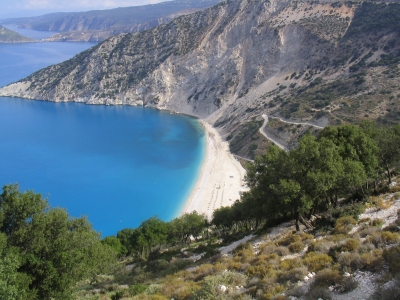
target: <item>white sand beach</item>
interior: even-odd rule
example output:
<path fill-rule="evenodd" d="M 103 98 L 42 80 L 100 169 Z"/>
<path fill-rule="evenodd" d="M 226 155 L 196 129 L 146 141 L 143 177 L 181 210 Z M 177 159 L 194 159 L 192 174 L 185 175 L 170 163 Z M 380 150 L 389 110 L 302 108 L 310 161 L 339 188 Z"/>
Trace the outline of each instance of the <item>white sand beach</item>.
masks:
<path fill-rule="evenodd" d="M 185 205 L 182 213 L 191 212 L 195 210 L 199 213 L 205 214 L 210 219 L 214 210 L 220 207 L 232 205 L 240 196 L 239 192 L 247 189 L 243 181 L 245 173 L 244 169 L 234 156 L 230 153 L 228 143 L 222 140 L 219 134 L 212 126 L 201 120 L 205 129 L 206 137 L 206 156 L 202 166 L 198 180 Z"/>

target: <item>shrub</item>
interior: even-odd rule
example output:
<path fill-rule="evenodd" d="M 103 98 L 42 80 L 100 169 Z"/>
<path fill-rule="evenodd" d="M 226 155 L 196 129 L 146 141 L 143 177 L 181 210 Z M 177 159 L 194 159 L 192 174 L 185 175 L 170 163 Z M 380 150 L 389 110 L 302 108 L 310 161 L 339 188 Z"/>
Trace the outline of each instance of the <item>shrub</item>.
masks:
<path fill-rule="evenodd" d="M 195 293 L 193 299 L 214 299 L 219 300 L 232 299 L 234 292 L 233 286 L 240 285 L 245 285 L 247 280 L 246 276 L 242 274 L 234 272 L 225 272 L 221 274 L 214 276 L 207 276 L 204 280 L 201 286 L 201 289 Z M 221 286 L 226 286 L 226 291 L 222 290 Z"/>
<path fill-rule="evenodd" d="M 298 236 L 299 234 L 302 240 L 303 241 L 309 240 L 313 240 L 314 238 L 315 237 L 311 234 L 305 233 L 306 232 L 302 232 L 298 233 Z"/>
<path fill-rule="evenodd" d="M 329 210 L 330 213 L 334 219 L 337 219 L 348 216 L 351 216 L 353 219 L 358 220 L 359 215 L 363 213 L 365 210 L 365 205 L 361 203 L 354 203 L 356 204 L 352 204 L 335 208 Z"/>
<path fill-rule="evenodd" d="M 384 250 L 383 253 L 383 257 L 389 266 L 391 272 L 394 273 L 399 273 L 400 271 L 400 246 L 396 246 Z"/>
<path fill-rule="evenodd" d="M 338 262 L 340 265 L 343 271 L 348 271 L 352 270 L 354 271 L 360 268 L 362 264 L 361 258 L 359 254 L 357 253 L 343 252 L 338 255 Z"/>
<path fill-rule="evenodd" d="M 367 241 L 373 243 L 377 248 L 381 248 L 385 246 L 397 243 L 400 241 L 400 234 L 395 232 L 394 233 L 389 231 L 385 231 L 381 232 L 377 232 L 372 236 L 367 239 Z"/>
<path fill-rule="evenodd" d="M 284 270 L 289 270 L 293 269 L 297 267 L 303 266 L 301 259 L 297 258 L 293 258 L 295 259 L 288 259 L 282 260 L 279 264 L 279 269 Z"/>
<path fill-rule="evenodd" d="M 275 253 L 280 256 L 284 256 L 289 255 L 290 252 L 288 248 L 286 247 L 280 246 L 282 247 L 276 247 L 274 251 L 274 253 Z"/>
<path fill-rule="evenodd" d="M 152 284 L 147 287 L 146 292 L 147 294 L 152 295 L 157 294 L 160 290 L 162 286 L 161 284 Z"/>
<path fill-rule="evenodd" d="M 337 234 L 346 234 L 351 231 L 355 224 L 357 224 L 356 220 L 353 217 L 349 216 L 345 216 L 340 218 L 336 221 L 334 232 Z"/>
<path fill-rule="evenodd" d="M 382 258 L 383 251 L 379 249 L 363 254 L 361 257 L 362 268 L 371 271 L 380 271 L 383 265 L 383 256 Z"/>
<path fill-rule="evenodd" d="M 307 300 L 324 299 L 331 299 L 332 295 L 332 293 L 328 290 L 325 288 L 317 286 L 317 287 L 311 289 L 308 293 L 305 298 Z"/>
<path fill-rule="evenodd" d="M 342 282 L 340 292 L 345 293 L 347 293 L 357 288 L 358 286 L 358 282 L 352 277 L 347 277 L 349 278 L 345 278 Z"/>
<path fill-rule="evenodd" d="M 370 202 L 374 205 L 376 206 L 380 209 L 385 210 L 383 209 L 387 209 L 392 206 L 392 203 L 389 201 L 382 199 L 384 198 L 378 197 L 370 197 Z"/>
<path fill-rule="evenodd" d="M 262 265 L 251 266 L 246 270 L 245 274 L 250 277 L 254 277 L 254 276 L 262 278 L 267 276 L 272 279 L 276 277 L 276 273 L 274 269 L 271 265 L 267 264 Z"/>
<path fill-rule="evenodd" d="M 324 269 L 317 273 L 313 284 L 316 288 L 316 286 L 325 287 L 333 286 L 342 283 L 343 277 L 339 272 L 338 270 L 326 269 Z"/>
<path fill-rule="evenodd" d="M 370 221 L 370 218 L 366 217 L 368 218 L 365 218 L 358 220 L 358 224 L 360 224 L 365 223 Z"/>
<path fill-rule="evenodd" d="M 340 247 L 341 251 L 347 251 L 351 252 L 357 250 L 360 245 L 360 241 L 356 239 L 347 239 L 344 244 Z"/>
<path fill-rule="evenodd" d="M 234 253 L 234 259 L 235 261 L 248 262 L 255 256 L 254 251 L 250 243 L 246 243 L 237 247 Z"/>
<path fill-rule="evenodd" d="M 335 243 L 331 241 L 328 241 L 324 239 L 323 239 L 312 243 L 309 248 L 310 251 L 325 253 L 328 253 L 331 248 L 335 246 Z"/>
<path fill-rule="evenodd" d="M 358 248 L 358 252 L 361 254 L 368 253 L 376 249 L 376 248 L 372 243 L 368 243 L 368 242 L 363 244 Z"/>
<path fill-rule="evenodd" d="M 378 227 L 382 227 L 382 226 L 384 223 L 385 222 L 381 219 L 377 218 L 377 219 L 372 220 L 370 223 L 371 226 Z"/>
<path fill-rule="evenodd" d="M 371 298 L 373 300 L 387 300 L 400 299 L 400 278 L 398 275 L 389 286 L 387 285 L 386 284 L 378 288 Z"/>
<path fill-rule="evenodd" d="M 360 237 L 365 238 L 365 237 L 373 235 L 377 230 L 377 228 L 373 227 L 368 227 L 364 229 L 363 229 L 360 231 L 359 232 Z"/>
<path fill-rule="evenodd" d="M 322 254 L 314 252 L 309 252 L 306 256 L 303 261 L 303 263 L 307 266 L 310 271 L 315 272 L 319 271 L 327 267 L 331 266 L 332 262 L 332 258 L 326 254 Z"/>
<path fill-rule="evenodd" d="M 143 293 L 146 289 L 146 286 L 145 286 L 141 284 L 135 284 L 129 287 L 129 293 L 132 297 L 133 296 Z"/>
<path fill-rule="evenodd" d="M 289 249 L 291 253 L 297 253 L 301 252 L 304 248 L 304 246 L 302 242 L 300 241 L 296 241 L 298 242 L 294 242 L 289 245 L 288 248 Z"/>
<path fill-rule="evenodd" d="M 271 244 L 266 244 L 268 245 L 264 245 L 260 246 L 260 254 L 263 254 L 268 255 L 274 253 L 275 249 L 277 248 L 276 246 Z"/>
<path fill-rule="evenodd" d="M 283 285 L 277 284 L 275 284 L 271 286 L 268 286 L 268 289 L 266 289 L 266 293 L 263 294 L 264 299 L 273 299 L 273 297 L 284 292 L 286 289 Z"/>
<path fill-rule="evenodd" d="M 280 273 L 278 277 L 279 282 L 283 283 L 289 281 L 293 283 L 300 281 L 302 281 L 307 274 L 308 274 L 308 270 L 305 266 L 301 267 L 295 268 L 289 271 L 285 271 Z"/>
<path fill-rule="evenodd" d="M 167 269 L 169 266 L 169 262 L 163 259 L 156 259 L 158 260 L 150 261 L 147 266 L 147 270 L 151 272 L 158 272 Z"/>
<path fill-rule="evenodd" d="M 280 246 L 287 246 L 295 242 L 301 241 L 302 239 L 300 235 L 298 234 L 290 234 L 290 235 L 278 241 L 277 244 Z"/>

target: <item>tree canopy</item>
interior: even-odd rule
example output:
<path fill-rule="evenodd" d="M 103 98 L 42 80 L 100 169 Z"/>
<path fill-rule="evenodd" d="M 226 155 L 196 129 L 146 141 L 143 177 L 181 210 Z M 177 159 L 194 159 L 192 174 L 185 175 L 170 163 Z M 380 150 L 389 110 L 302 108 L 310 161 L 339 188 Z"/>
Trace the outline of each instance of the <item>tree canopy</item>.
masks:
<path fill-rule="evenodd" d="M 101 243 L 99 233 L 93 230 L 86 218 L 71 218 L 66 211 L 58 208 L 54 209 L 50 208 L 46 200 L 42 196 L 31 191 L 20 193 L 18 185 L 8 185 L 3 188 L 3 192 L 0 196 L 0 257 L 0 298 L 5 300 L 12 299 L 69 299 L 71 294 L 71 288 L 80 280 L 91 277 L 100 272 L 106 271 L 115 259 L 115 253 L 110 247 Z"/>

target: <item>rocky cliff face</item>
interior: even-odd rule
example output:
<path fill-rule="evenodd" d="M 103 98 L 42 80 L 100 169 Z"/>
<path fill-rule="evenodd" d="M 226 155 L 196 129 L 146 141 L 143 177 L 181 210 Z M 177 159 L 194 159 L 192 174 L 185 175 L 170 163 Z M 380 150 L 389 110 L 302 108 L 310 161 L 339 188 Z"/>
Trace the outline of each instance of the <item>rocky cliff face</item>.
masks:
<path fill-rule="evenodd" d="M 235 138 L 246 133 L 249 124 L 260 122 L 262 114 L 278 114 L 287 118 L 309 120 L 325 117 L 325 122 L 335 123 L 339 117 L 334 114 L 343 110 L 344 102 L 351 106 L 360 95 L 378 92 L 382 87 L 378 80 L 373 81 L 372 72 L 383 72 L 388 68 L 397 67 L 399 56 L 399 4 L 354 3 L 330 1 L 254 0 L 224 2 L 205 11 L 180 17 L 169 23 L 144 32 L 116 36 L 78 55 L 69 61 L 41 70 L 19 82 L 0 89 L 0 95 L 14 96 L 53 101 L 76 101 L 91 104 L 118 104 L 150 106 L 206 118 L 233 142 Z M 364 113 L 361 109 L 356 116 Z"/>

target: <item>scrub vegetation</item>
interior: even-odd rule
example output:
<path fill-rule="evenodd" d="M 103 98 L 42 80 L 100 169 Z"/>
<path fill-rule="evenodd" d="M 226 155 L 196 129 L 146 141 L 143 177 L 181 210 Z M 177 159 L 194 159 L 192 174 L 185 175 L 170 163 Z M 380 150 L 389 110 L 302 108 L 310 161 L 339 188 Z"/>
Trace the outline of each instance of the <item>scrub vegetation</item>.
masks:
<path fill-rule="evenodd" d="M 400 188 L 394 183 L 400 159 L 399 143 L 400 135 L 399 126 L 380 126 L 365 122 L 359 126 L 349 125 L 324 128 L 317 137 L 306 135 L 301 139 L 297 148 L 287 153 L 272 145 L 265 155 L 259 157 L 250 165 L 246 180 L 250 190 L 231 206 L 215 210 L 212 221 L 195 212 L 187 213 L 168 222 L 153 217 L 142 222 L 138 228 L 127 228 L 100 241 L 99 235 L 92 230 L 85 218 L 73 219 L 62 209 L 51 209 L 41 196 L 28 191 L 21 194 L 16 185 L 5 186 L 0 197 L 1 252 L 0 281 L 2 299 L 224 299 L 285 299 L 290 295 L 304 299 L 325 298 L 355 290 L 359 283 L 356 279 L 358 272 L 384 274 L 373 298 L 388 299 L 400 293 L 396 287 L 400 270 L 399 257 L 400 248 L 399 215 L 388 226 L 382 218 L 359 218 L 366 209 L 384 211 L 396 208 L 400 197 Z M 257 241 L 244 243 L 225 252 L 222 247 L 240 239 L 252 233 Z"/>

